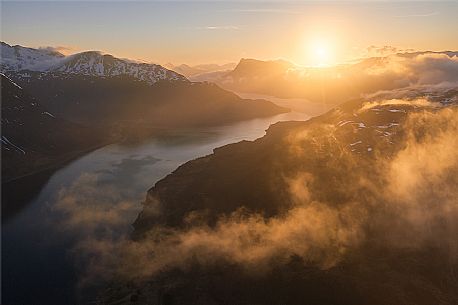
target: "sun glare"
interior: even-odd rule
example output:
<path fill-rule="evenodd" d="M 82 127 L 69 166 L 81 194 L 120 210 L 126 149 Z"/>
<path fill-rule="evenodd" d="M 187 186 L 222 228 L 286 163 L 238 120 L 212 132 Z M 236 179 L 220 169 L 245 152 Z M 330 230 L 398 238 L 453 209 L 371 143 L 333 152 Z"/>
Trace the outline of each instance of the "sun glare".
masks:
<path fill-rule="evenodd" d="M 327 66 L 332 64 L 332 58 L 331 49 L 329 43 L 327 43 L 323 41 L 315 41 L 310 43 L 309 48 L 309 60 L 312 65 L 320 67 L 321 66 Z"/>

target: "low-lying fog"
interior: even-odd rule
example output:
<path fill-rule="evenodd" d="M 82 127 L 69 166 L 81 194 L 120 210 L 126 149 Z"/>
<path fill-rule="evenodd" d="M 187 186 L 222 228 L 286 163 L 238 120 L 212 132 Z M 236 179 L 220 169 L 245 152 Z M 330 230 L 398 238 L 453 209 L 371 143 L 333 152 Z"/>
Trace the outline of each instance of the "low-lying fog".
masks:
<path fill-rule="evenodd" d="M 188 130 L 182 130 L 134 144 L 113 144 L 94 151 L 71 163 L 54 173 L 35 198 L 29 201 L 26 206 L 3 225 L 3 274 L 14 274 L 13 280 L 3 283 L 5 291 L 9 292 L 4 301 L 8 304 L 8 296 L 13 300 L 22 300 L 24 304 L 63 304 L 74 303 L 80 294 L 79 286 L 88 287 L 81 282 L 80 271 L 87 269 L 84 258 L 75 254 L 76 247 L 90 236 L 96 235 L 102 239 L 125 235 L 131 233 L 131 225 L 142 208 L 141 203 L 144 199 L 147 191 L 157 181 L 171 172 L 184 162 L 211 153 L 214 148 L 243 140 L 253 140 L 264 135 L 269 125 L 278 121 L 291 120 L 305 120 L 309 118 L 308 113 L 292 112 L 268 118 L 246 121 L 227 126 Z M 27 184 L 19 188 L 27 190 Z"/>

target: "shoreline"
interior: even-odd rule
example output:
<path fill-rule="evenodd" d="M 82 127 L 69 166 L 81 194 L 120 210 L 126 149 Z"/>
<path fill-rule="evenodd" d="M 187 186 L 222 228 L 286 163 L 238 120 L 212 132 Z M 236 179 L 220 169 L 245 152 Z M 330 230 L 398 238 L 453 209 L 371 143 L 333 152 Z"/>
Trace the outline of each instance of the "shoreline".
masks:
<path fill-rule="evenodd" d="M 61 158 L 52 164 L 36 170 L 10 179 L 6 181 L 1 182 L 2 188 L 6 184 L 20 181 L 22 179 L 36 175 L 41 174 L 47 171 L 56 170 L 60 169 L 63 166 L 69 162 L 76 160 L 78 158 L 83 156 L 88 153 L 104 147 L 108 145 L 116 143 L 118 141 L 110 141 L 105 143 L 96 145 L 89 148 L 71 152 L 66 154 Z"/>
<path fill-rule="evenodd" d="M 1 209 L 1 218 L 2 224 L 6 223 L 25 207 L 32 200 L 37 196 L 43 187 L 56 172 L 72 162 L 98 149 L 102 148 L 115 142 L 110 141 L 105 143 L 89 147 L 89 148 L 68 153 L 57 161 L 47 166 L 14 178 L 7 181 L 2 181 L 1 186 L 1 200 L 2 204 Z M 24 194 L 24 188 L 25 187 L 26 191 Z"/>

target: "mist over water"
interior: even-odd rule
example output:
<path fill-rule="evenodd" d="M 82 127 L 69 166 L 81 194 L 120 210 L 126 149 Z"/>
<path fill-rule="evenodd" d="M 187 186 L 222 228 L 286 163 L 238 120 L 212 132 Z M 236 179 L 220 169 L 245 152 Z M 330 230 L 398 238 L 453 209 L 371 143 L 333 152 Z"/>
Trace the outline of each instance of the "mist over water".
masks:
<path fill-rule="evenodd" d="M 446 305 L 458 305 L 458 41 L 455 33 L 458 28 L 458 0 L 318 1 L 239 0 L 199 1 L 22 1 L 2 1 L 0 55 L 2 197 L 0 305 Z"/>
<path fill-rule="evenodd" d="M 91 302 L 91 296 L 80 299 L 81 290 L 91 285 L 84 281 L 101 280 L 82 278 L 83 272 L 89 267 L 85 265 L 87 257 L 79 255 L 78 248 L 92 238 L 103 241 L 126 237 L 132 230 L 131 225 L 140 211 L 147 191 L 155 182 L 164 177 L 186 161 L 211 153 L 214 148 L 243 140 L 253 140 L 264 135 L 269 125 L 278 121 L 291 120 L 305 120 L 310 117 L 305 113 L 292 112 L 272 117 L 241 122 L 232 125 L 199 129 L 184 129 L 171 132 L 164 135 L 136 143 L 109 145 L 86 155 L 55 172 L 36 197 L 28 202 L 26 206 L 4 223 L 2 228 L 4 292 L 3 296 L 5 304 L 72 304 L 78 302 Z"/>

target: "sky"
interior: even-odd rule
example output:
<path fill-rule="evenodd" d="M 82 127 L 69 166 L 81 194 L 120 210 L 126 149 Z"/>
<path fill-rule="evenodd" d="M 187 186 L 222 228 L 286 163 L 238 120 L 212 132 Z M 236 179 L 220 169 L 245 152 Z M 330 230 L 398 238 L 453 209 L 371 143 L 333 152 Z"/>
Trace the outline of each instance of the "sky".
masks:
<path fill-rule="evenodd" d="M 32 47 L 59 46 L 63 52 L 69 53 L 86 50 L 98 50 L 119 57 L 157 63 L 192 64 L 237 62 L 242 58 L 254 58 L 263 60 L 284 59 L 300 65 L 311 65 L 343 63 L 366 55 L 379 55 L 385 52 L 408 50 L 458 50 L 458 1 L 406 1 L 402 2 L 384 1 L 298 1 L 292 2 L 276 1 L 272 2 L 256 1 L 209 1 L 205 2 L 189 1 L 77 1 L 1 1 L 1 40 L 7 43 Z"/>

